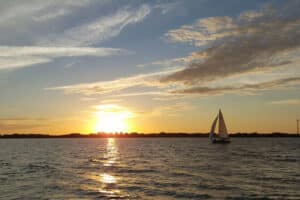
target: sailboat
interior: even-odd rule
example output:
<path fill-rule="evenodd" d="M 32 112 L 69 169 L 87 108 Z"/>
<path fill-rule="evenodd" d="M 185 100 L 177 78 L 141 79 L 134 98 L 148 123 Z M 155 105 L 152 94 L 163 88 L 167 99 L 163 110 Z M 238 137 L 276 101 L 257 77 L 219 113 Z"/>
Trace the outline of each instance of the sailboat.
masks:
<path fill-rule="evenodd" d="M 223 115 L 220 108 L 218 115 L 213 122 L 209 136 L 211 142 L 214 143 L 229 143 L 230 141 L 230 140 L 225 123 Z M 219 127 L 218 134 L 215 133 L 215 131 L 216 125 L 219 120 Z"/>

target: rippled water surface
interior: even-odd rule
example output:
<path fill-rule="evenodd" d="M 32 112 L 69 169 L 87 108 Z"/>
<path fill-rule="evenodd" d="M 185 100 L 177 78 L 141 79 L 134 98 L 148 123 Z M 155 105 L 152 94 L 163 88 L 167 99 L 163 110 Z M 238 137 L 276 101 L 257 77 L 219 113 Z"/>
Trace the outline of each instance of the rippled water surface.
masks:
<path fill-rule="evenodd" d="M 0 139 L 0 199 L 141 199 L 300 199 L 300 138 L 233 138 L 230 145 L 210 145 L 207 138 L 146 138 L 114 139 Z"/>

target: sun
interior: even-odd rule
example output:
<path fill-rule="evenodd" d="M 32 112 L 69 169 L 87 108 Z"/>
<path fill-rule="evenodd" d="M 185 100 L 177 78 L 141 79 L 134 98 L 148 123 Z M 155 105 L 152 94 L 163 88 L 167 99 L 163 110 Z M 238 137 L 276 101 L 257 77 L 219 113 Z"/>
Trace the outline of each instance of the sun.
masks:
<path fill-rule="evenodd" d="M 102 112 L 97 114 L 96 131 L 98 132 L 113 133 L 122 132 L 126 132 L 128 128 L 127 129 L 127 125 L 125 117 L 120 113 L 106 113 Z"/>
<path fill-rule="evenodd" d="M 96 113 L 96 121 L 95 128 L 96 132 L 115 133 L 121 133 L 128 132 L 129 128 L 128 118 L 132 115 L 131 114 L 128 110 L 125 110 L 119 106 L 113 105 L 100 105 L 102 106 L 98 106 L 98 110 Z"/>

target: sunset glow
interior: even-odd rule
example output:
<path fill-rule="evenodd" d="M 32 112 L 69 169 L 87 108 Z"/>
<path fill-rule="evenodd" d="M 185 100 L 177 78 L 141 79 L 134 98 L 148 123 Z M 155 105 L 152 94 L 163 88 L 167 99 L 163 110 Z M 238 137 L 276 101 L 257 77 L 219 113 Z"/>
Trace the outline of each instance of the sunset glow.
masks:
<path fill-rule="evenodd" d="M 0 91 L 0 134 L 26 133 L 55 135 L 74 133 L 88 134 L 99 132 L 120 132 L 153 133 L 166 132 L 207 133 L 219 108 L 223 110 L 230 133 L 247 132 L 269 133 L 276 132 L 297 133 L 296 119 L 300 119 L 300 30 L 299 1 L 258 0 L 242 2 L 234 0 L 223 1 L 199 0 L 186 1 L 170 0 L 136 1 L 89 0 L 39 1 L 35 0 L 17 1 L 4 1 L 0 2 Z"/>
<path fill-rule="evenodd" d="M 129 111 L 117 105 L 111 105 L 103 105 L 97 106 L 98 111 L 96 113 L 96 119 L 95 130 L 96 132 L 115 133 L 121 133 L 128 132 L 129 128 L 128 118 L 133 114 Z"/>
<path fill-rule="evenodd" d="M 299 187 L 300 105 L 300 0 L 86 0 L 0 0 L 0 195 L 0 199 L 173 199 L 300 199 Z"/>

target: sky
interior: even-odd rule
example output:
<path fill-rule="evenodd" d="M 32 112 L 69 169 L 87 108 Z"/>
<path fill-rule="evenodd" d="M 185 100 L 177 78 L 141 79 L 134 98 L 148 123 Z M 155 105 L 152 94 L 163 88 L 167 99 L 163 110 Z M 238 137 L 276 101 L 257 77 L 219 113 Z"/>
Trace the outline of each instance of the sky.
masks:
<path fill-rule="evenodd" d="M 90 133 L 101 131 L 136 132 L 209 132 L 213 120 L 221 107 L 229 132 L 296 132 L 296 119 L 300 118 L 300 1 L 256 0 L 241 1 L 237 0 L 220 1 L 216 0 L 136 0 L 132 1 L 102 0 L 11 0 L 0 2 L 0 134 L 17 133 L 33 133 L 62 134 L 75 132 Z"/>

